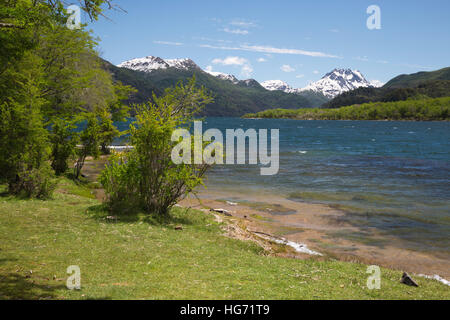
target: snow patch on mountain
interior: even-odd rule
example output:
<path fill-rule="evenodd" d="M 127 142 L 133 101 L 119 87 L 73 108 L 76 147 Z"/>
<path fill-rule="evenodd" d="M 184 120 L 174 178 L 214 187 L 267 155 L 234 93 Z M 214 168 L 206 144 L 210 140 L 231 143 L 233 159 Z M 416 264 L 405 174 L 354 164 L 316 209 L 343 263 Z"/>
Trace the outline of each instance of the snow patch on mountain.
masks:
<path fill-rule="evenodd" d="M 194 61 L 188 58 L 184 58 L 182 59 L 167 59 L 165 60 L 169 65 L 171 67 L 182 70 L 190 70 L 199 68 L 195 63 Z"/>
<path fill-rule="evenodd" d="M 169 64 L 161 58 L 152 56 L 148 56 L 143 58 L 138 58 L 126 61 L 119 64 L 118 67 L 121 67 L 134 70 L 137 71 L 150 72 L 154 70 L 161 69 L 167 69 L 169 66 Z"/>
<path fill-rule="evenodd" d="M 148 57 L 138 58 L 126 61 L 119 64 L 118 67 L 126 68 L 137 71 L 147 72 L 149 73 L 155 70 L 161 69 L 174 68 L 181 70 L 190 70 L 194 69 L 199 68 L 192 60 L 187 58 L 181 59 L 169 59 L 165 60 L 159 57 L 151 56 L 146 56 Z"/>
<path fill-rule="evenodd" d="M 275 90 L 283 91 L 289 93 L 293 91 L 294 90 L 290 85 L 285 82 L 281 80 L 268 80 L 261 83 L 261 85 L 266 89 L 270 91 L 277 91 Z"/>
<path fill-rule="evenodd" d="M 232 83 L 236 84 L 240 81 L 233 75 L 232 75 L 220 72 L 215 72 L 208 69 L 205 69 L 204 71 L 209 74 L 220 79 L 225 80 L 231 81 Z"/>

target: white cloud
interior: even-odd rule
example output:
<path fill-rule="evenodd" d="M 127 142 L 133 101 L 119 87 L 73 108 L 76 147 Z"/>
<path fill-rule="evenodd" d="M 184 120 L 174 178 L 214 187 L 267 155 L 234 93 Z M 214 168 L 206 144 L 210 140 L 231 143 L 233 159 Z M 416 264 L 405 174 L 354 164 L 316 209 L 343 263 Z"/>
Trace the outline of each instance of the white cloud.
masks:
<path fill-rule="evenodd" d="M 232 41 L 228 40 L 218 39 L 214 39 L 206 37 L 194 37 L 191 39 L 198 40 L 207 41 L 211 42 L 228 43 L 232 43 Z"/>
<path fill-rule="evenodd" d="M 159 44 L 168 45 L 181 46 L 184 44 L 179 42 L 162 41 L 153 41 L 154 43 Z"/>
<path fill-rule="evenodd" d="M 314 70 L 313 73 L 315 74 L 319 74 L 319 71 L 318 70 Z"/>
<path fill-rule="evenodd" d="M 365 62 L 368 62 L 369 60 L 367 56 L 362 56 L 364 57 L 359 56 L 355 58 L 354 59 Z"/>
<path fill-rule="evenodd" d="M 249 62 L 248 61 L 248 60 L 244 58 L 235 56 L 229 56 L 224 59 L 218 59 L 220 58 L 213 59 L 212 63 L 214 64 L 229 65 L 243 65 Z"/>
<path fill-rule="evenodd" d="M 375 80 L 371 80 L 370 83 L 372 86 L 377 87 L 381 87 L 386 83 L 381 82 L 383 81 Z"/>
<path fill-rule="evenodd" d="M 212 72 L 213 71 L 213 67 L 210 65 L 208 65 L 205 69 L 205 71 L 210 72 Z"/>
<path fill-rule="evenodd" d="M 250 34 L 249 33 L 249 31 L 240 29 L 234 29 L 224 28 L 222 31 L 233 34 L 244 35 Z"/>
<path fill-rule="evenodd" d="M 296 49 L 291 49 L 279 48 L 264 46 L 254 46 L 242 45 L 241 48 L 246 49 L 244 50 L 259 52 L 272 53 L 287 54 L 302 55 L 318 57 L 332 57 L 337 58 L 337 56 L 332 55 L 320 52 L 315 52 Z"/>
<path fill-rule="evenodd" d="M 280 69 L 284 72 L 292 72 L 296 70 L 289 65 L 286 65 L 286 64 L 282 66 L 281 67 Z"/>
<path fill-rule="evenodd" d="M 253 71 L 253 68 L 248 64 L 247 64 L 243 66 L 241 70 L 241 74 L 245 77 L 250 77 Z"/>
<path fill-rule="evenodd" d="M 262 62 L 266 62 L 267 60 L 266 59 L 261 57 L 262 58 L 258 58 L 257 61 L 261 63 Z"/>
<path fill-rule="evenodd" d="M 234 20 L 229 24 L 231 25 L 243 28 L 247 28 L 256 27 L 257 25 L 255 23 L 247 21 L 239 20 Z"/>
<path fill-rule="evenodd" d="M 340 31 L 337 29 L 330 29 L 330 32 L 337 33 Z"/>
<path fill-rule="evenodd" d="M 306 75 L 302 74 L 300 74 L 295 77 L 297 78 L 302 78 Z"/>
<path fill-rule="evenodd" d="M 243 51 L 258 52 L 272 54 L 282 54 L 303 55 L 317 57 L 339 58 L 338 56 L 320 52 L 308 51 L 297 49 L 292 49 L 280 48 L 265 46 L 260 46 L 240 45 L 239 47 L 217 46 L 210 45 L 206 44 L 203 44 L 199 47 L 207 48 L 225 50 L 234 50 Z"/>
<path fill-rule="evenodd" d="M 253 70 L 252 66 L 251 65 L 247 59 L 241 57 L 233 56 L 229 56 L 224 59 L 217 58 L 212 60 L 213 65 L 214 64 L 218 64 L 226 66 L 242 66 L 241 70 L 241 74 L 246 77 L 248 77 L 252 74 Z"/>

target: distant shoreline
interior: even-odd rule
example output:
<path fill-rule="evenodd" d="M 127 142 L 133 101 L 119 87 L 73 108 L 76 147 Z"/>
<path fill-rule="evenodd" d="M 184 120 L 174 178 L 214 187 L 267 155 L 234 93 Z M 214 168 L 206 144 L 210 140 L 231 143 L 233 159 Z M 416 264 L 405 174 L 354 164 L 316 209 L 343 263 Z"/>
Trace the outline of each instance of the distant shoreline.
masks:
<path fill-rule="evenodd" d="M 360 104 L 337 108 L 310 108 L 288 109 L 271 109 L 255 113 L 246 114 L 241 118 L 284 118 L 300 120 L 356 120 L 361 121 L 365 120 L 384 121 L 450 121 L 450 97 L 444 97 L 442 98 L 398 101 L 392 102 L 376 102 Z"/>
<path fill-rule="evenodd" d="M 450 119 L 438 120 L 425 120 L 403 119 L 387 119 L 383 120 L 375 119 L 304 119 L 300 118 L 278 117 L 246 117 L 242 116 L 241 118 L 251 120 L 272 119 L 290 120 L 303 121 L 361 121 L 382 122 L 450 122 Z"/>

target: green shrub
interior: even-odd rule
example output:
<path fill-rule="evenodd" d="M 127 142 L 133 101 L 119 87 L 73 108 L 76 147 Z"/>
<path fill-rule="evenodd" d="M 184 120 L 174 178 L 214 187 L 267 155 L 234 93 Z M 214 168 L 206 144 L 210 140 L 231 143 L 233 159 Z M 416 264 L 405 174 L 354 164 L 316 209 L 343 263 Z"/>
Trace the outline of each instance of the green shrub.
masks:
<path fill-rule="evenodd" d="M 10 193 L 30 198 L 47 199 L 51 197 L 57 185 L 57 181 L 54 177 L 52 170 L 48 164 L 44 164 L 39 168 L 35 168 L 18 173 L 18 178 L 16 183 L 11 183 L 9 187 L 10 189 Z"/>
<path fill-rule="evenodd" d="M 100 180 L 105 189 L 109 206 L 113 210 L 118 208 L 141 207 L 145 212 L 166 215 L 171 207 L 202 183 L 202 178 L 209 166 L 205 163 L 197 164 L 174 164 L 171 159 L 172 149 L 178 143 L 172 141 L 172 134 L 176 129 L 188 126 L 196 112 L 212 100 L 203 90 L 195 87 L 195 80 L 193 79 L 186 85 L 180 84 L 174 88 L 168 89 L 162 97 L 153 97 L 154 102 L 136 107 L 136 120 L 130 127 L 132 150 L 122 156 L 113 157 L 101 175 Z"/>
<path fill-rule="evenodd" d="M 127 155 L 121 154 L 112 154 L 107 165 L 100 176 L 100 181 L 104 188 L 105 192 L 108 197 L 108 204 L 111 211 L 125 214 L 139 208 L 139 171 L 138 164 L 133 153 L 129 152 Z"/>

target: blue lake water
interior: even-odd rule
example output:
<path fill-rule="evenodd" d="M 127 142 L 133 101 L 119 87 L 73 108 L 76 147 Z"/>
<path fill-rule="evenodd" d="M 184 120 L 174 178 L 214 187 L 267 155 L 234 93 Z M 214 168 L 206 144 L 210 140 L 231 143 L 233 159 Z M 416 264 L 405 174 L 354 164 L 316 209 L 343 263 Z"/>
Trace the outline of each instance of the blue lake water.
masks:
<path fill-rule="evenodd" d="M 450 122 L 398 122 L 376 121 L 310 121 L 271 119 L 208 118 L 203 121 L 203 129 L 216 128 L 223 130 L 237 128 L 280 129 L 280 172 L 273 176 L 261 176 L 259 165 L 217 165 L 208 173 L 207 186 L 236 190 L 242 193 L 264 191 L 292 200 L 328 204 L 345 211 L 347 221 L 362 228 L 371 228 L 402 240 L 412 248 L 434 250 L 448 254 L 450 245 Z"/>

